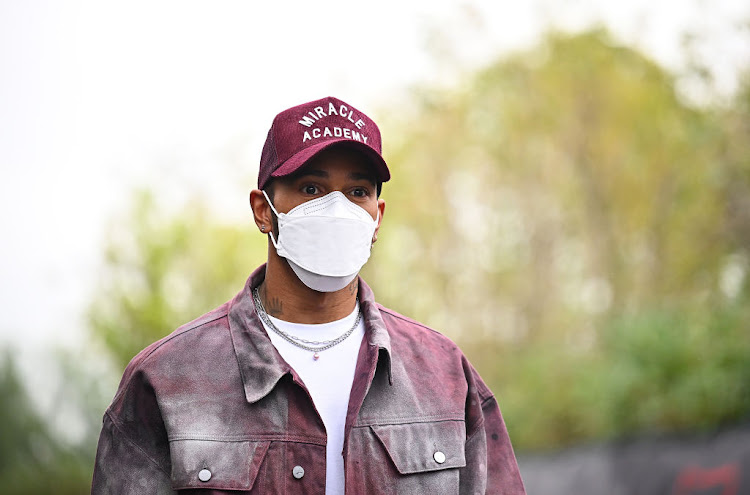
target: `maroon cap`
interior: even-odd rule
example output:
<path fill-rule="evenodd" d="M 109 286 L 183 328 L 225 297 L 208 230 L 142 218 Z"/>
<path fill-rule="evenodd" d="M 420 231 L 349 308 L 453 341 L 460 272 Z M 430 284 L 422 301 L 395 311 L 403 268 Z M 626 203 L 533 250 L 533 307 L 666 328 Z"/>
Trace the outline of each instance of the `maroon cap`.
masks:
<path fill-rule="evenodd" d="M 378 180 L 384 182 L 390 180 L 390 172 L 381 154 L 382 150 L 380 132 L 374 121 L 352 106 L 334 97 L 328 97 L 287 109 L 276 116 L 270 129 L 262 152 L 258 180 L 258 186 L 261 190 L 271 178 L 289 175 L 297 170 L 316 154 L 337 143 L 343 143 L 363 152 L 370 160 L 374 167 Z"/>

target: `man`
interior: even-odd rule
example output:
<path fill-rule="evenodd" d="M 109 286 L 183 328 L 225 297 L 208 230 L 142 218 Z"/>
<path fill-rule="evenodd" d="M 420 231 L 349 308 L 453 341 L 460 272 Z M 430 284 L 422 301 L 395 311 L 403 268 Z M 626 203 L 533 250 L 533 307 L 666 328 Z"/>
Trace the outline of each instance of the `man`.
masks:
<path fill-rule="evenodd" d="M 268 237 L 268 261 L 251 275 L 243 290 L 231 301 L 179 329 L 139 353 L 127 367 L 116 396 L 104 416 L 92 487 L 92 494 L 169 494 L 185 490 L 192 493 L 311 494 L 524 494 L 524 490 L 506 428 L 493 395 L 457 347 L 442 335 L 375 303 L 372 291 L 357 274 L 368 258 L 385 213 L 385 201 L 379 198 L 382 184 L 391 177 L 382 155 L 378 126 L 361 111 L 335 98 L 329 97 L 288 109 L 275 117 L 262 153 L 257 189 L 249 194 L 256 227 Z"/>

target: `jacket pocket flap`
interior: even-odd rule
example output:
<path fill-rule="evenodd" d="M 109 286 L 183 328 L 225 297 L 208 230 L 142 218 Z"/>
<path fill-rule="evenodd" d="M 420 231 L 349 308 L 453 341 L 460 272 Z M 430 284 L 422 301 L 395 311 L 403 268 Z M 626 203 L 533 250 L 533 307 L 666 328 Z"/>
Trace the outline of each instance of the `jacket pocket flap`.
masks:
<path fill-rule="evenodd" d="M 198 488 L 226 490 L 250 490 L 258 473 L 260 466 L 271 442 L 221 441 L 186 439 L 170 441 L 172 468 L 172 486 L 174 490 Z"/>
<path fill-rule="evenodd" d="M 372 425 L 371 428 L 385 448 L 400 474 L 405 474 L 433 471 L 450 468 L 462 467 L 466 465 L 465 454 L 465 425 L 463 421 L 440 421 L 436 422 L 413 423 L 390 425 Z"/>

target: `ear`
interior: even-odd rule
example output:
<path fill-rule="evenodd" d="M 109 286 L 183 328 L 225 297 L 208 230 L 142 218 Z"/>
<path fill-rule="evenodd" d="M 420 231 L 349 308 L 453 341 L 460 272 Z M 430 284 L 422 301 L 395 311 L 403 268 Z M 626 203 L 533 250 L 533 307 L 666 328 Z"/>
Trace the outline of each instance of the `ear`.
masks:
<path fill-rule="evenodd" d="M 378 223 L 373 234 L 372 243 L 375 243 L 377 240 L 378 232 L 384 216 L 385 210 L 385 204 L 386 206 L 385 200 L 381 198 L 382 199 L 378 199 L 378 203 L 377 207 L 379 212 L 378 219 Z"/>
<path fill-rule="evenodd" d="M 266 234 L 271 233 L 273 224 L 271 208 L 262 192 L 256 188 L 250 192 L 249 201 L 253 214 L 254 220 L 261 233 Z"/>

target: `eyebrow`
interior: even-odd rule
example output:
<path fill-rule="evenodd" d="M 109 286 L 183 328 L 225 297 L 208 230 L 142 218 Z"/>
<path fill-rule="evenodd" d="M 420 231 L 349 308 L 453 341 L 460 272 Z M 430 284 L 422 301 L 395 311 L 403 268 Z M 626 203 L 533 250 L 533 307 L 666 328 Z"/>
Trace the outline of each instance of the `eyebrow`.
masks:
<path fill-rule="evenodd" d="M 329 173 L 324 170 L 311 168 L 303 171 L 296 176 L 295 179 L 303 178 L 308 176 L 312 176 L 322 178 L 329 178 Z M 365 180 L 373 184 L 376 184 L 376 180 L 372 174 L 356 172 L 351 172 L 348 177 L 353 180 Z"/>
<path fill-rule="evenodd" d="M 349 177 L 354 180 L 365 180 L 372 183 L 372 184 L 376 184 L 376 181 L 373 175 L 364 173 L 352 172 L 354 173 L 349 174 Z"/>
<path fill-rule="evenodd" d="M 293 179 L 297 179 L 309 176 L 313 176 L 323 178 L 328 178 L 329 176 L 328 172 L 318 169 L 306 169 L 299 172 L 294 175 Z"/>

